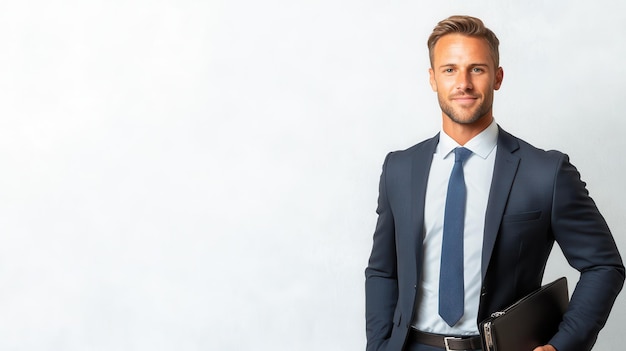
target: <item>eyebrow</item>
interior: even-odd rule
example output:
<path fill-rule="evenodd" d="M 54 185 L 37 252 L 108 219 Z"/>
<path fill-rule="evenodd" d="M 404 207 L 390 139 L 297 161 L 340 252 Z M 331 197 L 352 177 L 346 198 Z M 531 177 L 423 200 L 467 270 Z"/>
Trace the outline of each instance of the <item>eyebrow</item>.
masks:
<path fill-rule="evenodd" d="M 489 67 L 489 64 L 487 63 L 474 63 L 467 65 L 467 67 Z M 452 67 L 456 67 L 460 65 L 452 63 L 447 63 L 449 64 L 444 64 L 437 67 L 439 68 Z"/>

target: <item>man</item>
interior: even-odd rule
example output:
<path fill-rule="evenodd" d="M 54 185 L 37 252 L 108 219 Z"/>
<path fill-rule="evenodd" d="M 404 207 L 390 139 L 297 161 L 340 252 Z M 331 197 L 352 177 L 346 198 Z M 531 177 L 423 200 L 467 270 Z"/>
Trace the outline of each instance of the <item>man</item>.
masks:
<path fill-rule="evenodd" d="M 507 133 L 496 124 L 492 114 L 493 92 L 499 89 L 503 79 L 503 70 L 499 66 L 498 39 L 478 18 L 453 15 L 436 26 L 428 41 L 431 64 L 430 85 L 437 95 L 442 112 L 442 132 L 406 150 L 390 153 L 385 160 L 381 177 L 377 210 L 378 219 L 373 238 L 373 247 L 366 272 L 366 306 L 367 350 L 372 351 L 470 350 L 481 349 L 477 323 L 541 286 L 546 262 L 554 242 L 558 243 L 571 266 L 580 271 L 581 275 L 560 328 L 547 345 L 537 347 L 535 351 L 566 351 L 591 349 L 624 282 L 624 267 L 610 231 L 567 156 L 557 151 L 542 151 Z"/>

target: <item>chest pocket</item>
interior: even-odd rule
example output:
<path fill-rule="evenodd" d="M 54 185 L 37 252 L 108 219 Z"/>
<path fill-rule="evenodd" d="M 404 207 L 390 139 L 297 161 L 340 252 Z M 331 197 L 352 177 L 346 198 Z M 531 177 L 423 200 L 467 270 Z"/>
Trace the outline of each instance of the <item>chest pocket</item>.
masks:
<path fill-rule="evenodd" d="M 512 214 L 508 214 L 503 216 L 503 222 L 512 222 L 529 221 L 536 220 L 541 218 L 541 212 L 542 211 L 538 210 L 536 211 L 532 211 Z"/>

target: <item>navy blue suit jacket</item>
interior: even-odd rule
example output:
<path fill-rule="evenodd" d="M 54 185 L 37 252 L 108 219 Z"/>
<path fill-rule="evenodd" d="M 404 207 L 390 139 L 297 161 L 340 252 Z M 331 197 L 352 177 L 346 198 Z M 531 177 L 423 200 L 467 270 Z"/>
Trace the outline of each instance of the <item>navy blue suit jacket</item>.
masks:
<path fill-rule="evenodd" d="M 483 279 L 477 323 L 540 286 L 548 257 L 556 240 L 570 265 L 582 273 L 558 332 L 549 342 L 560 351 L 591 349 L 624 282 L 624 267 L 609 228 L 590 197 L 578 172 L 569 162 L 568 157 L 560 152 L 540 150 L 500 129 L 492 183 L 486 212 L 481 270 Z M 366 327 L 368 351 L 402 351 L 414 313 L 417 285 L 421 279 L 422 245 L 426 186 L 433 154 L 439 139 L 438 135 L 403 151 L 390 153 L 385 160 L 381 177 L 377 210 L 378 219 L 374 235 L 372 251 L 366 271 Z"/>

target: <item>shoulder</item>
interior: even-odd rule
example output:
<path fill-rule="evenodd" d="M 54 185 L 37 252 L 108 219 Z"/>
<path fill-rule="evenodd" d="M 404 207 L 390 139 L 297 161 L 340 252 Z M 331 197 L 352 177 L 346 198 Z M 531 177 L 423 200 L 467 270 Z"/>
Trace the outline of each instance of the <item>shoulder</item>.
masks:
<path fill-rule="evenodd" d="M 568 159 L 566 154 L 557 150 L 546 150 L 535 146 L 507 132 L 499 126 L 498 144 L 498 148 L 504 152 L 509 152 L 523 160 L 535 162 L 547 162 L 552 163 L 556 162 L 558 163 Z"/>
<path fill-rule="evenodd" d="M 394 183 L 399 182 L 407 181 L 415 171 L 429 168 L 433 153 L 434 153 L 439 140 L 439 133 L 433 137 L 425 140 L 406 149 L 395 151 L 388 153 L 383 165 L 383 174 L 385 178 Z"/>
<path fill-rule="evenodd" d="M 434 151 L 439 141 L 439 133 L 433 137 L 422 141 L 408 148 L 401 150 L 394 151 L 390 152 L 387 156 L 386 161 L 397 162 L 408 161 L 420 156 L 432 154 Z"/>

